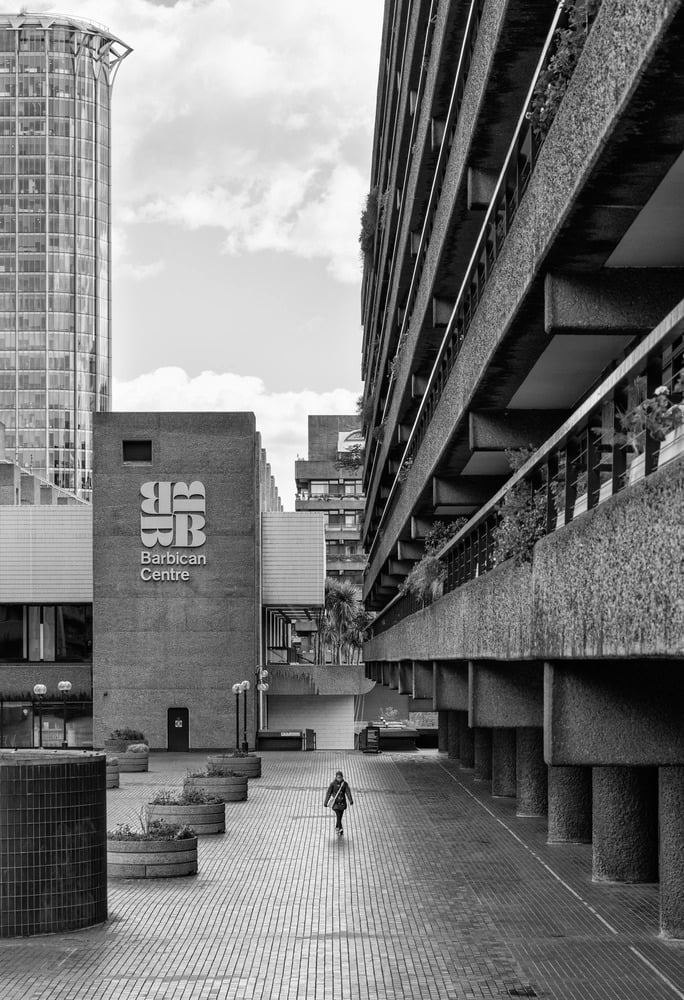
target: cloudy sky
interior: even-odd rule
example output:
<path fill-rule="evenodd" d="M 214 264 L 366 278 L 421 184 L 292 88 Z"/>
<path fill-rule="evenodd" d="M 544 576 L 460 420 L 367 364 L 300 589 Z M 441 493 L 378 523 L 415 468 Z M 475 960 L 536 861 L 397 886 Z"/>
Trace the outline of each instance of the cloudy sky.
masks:
<path fill-rule="evenodd" d="M 297 453 L 306 456 L 306 414 L 353 412 L 360 389 L 360 303 L 359 216 L 368 187 L 383 0 L 68 0 L 64 12 L 102 22 L 135 50 L 120 69 L 113 92 L 114 344 L 114 409 L 254 410 L 286 507 L 293 507 L 293 462 Z M 30 10 L 63 9 L 33 0 Z"/>

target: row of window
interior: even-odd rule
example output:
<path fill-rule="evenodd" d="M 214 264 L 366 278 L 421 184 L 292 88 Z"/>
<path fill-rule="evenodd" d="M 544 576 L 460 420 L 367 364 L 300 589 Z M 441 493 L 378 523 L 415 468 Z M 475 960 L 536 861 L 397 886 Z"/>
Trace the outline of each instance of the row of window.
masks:
<path fill-rule="evenodd" d="M 44 413 L 46 406 L 57 409 L 61 408 L 65 409 L 73 406 L 74 394 L 71 390 L 67 391 L 54 389 L 48 393 L 44 391 L 28 391 L 0 390 L 0 409 L 8 409 L 17 404 L 20 410 L 26 411 L 26 421 L 30 421 L 30 411 L 38 411 L 40 415 L 40 426 L 44 425 L 45 417 Z M 78 390 L 77 399 L 77 408 L 85 413 L 97 411 L 96 400 L 97 393 L 95 387 L 92 392 Z"/>
<path fill-rule="evenodd" d="M 0 49 L 4 52 L 43 52 L 47 49 L 52 53 L 65 53 L 54 57 L 63 60 L 66 65 L 72 62 L 72 53 L 75 43 L 80 39 L 81 31 L 74 28 L 53 26 L 48 30 L 37 27 L 29 27 L 25 26 L 18 30 L 14 29 L 6 29 L 0 30 Z"/>
<path fill-rule="evenodd" d="M 25 214 L 17 215 L 12 207 L 13 199 L 5 198 L 0 206 L 0 234 L 12 234 L 18 232 L 22 234 L 29 234 L 59 233 L 74 237 L 74 222 L 73 218 L 50 215 L 43 211 L 32 214 Z M 108 230 L 107 223 L 100 222 L 97 226 L 94 217 L 78 217 L 76 221 L 76 235 L 94 239 L 98 234 L 105 238 Z"/>
<path fill-rule="evenodd" d="M 69 605 L 42 605 L 0 604 L 0 662 L 90 662 L 92 658 L 92 608 L 91 604 Z"/>
<path fill-rule="evenodd" d="M 351 495 L 355 496 L 362 493 L 362 480 L 345 480 L 341 482 L 338 480 L 319 480 L 310 482 L 309 491 L 311 496 L 334 496 Z"/>
<path fill-rule="evenodd" d="M 74 137 L 98 143 L 98 160 L 109 163 L 109 133 L 107 127 L 102 125 L 98 126 L 93 122 L 68 118 L 51 118 L 48 124 L 44 118 L 18 119 L 14 116 L 2 116 L 0 120 L 0 135 L 4 137 L 20 136 L 20 142 L 27 138 L 36 137 Z"/>
<path fill-rule="evenodd" d="M 95 392 L 97 388 L 97 374 L 92 372 L 78 371 L 75 375 L 70 371 L 52 371 L 48 373 L 44 371 L 0 371 L 0 390 L 12 389 L 16 387 L 18 391 L 27 390 L 43 390 L 47 389 L 68 390 L 73 389 L 75 376 L 77 388 L 89 392 Z"/>
<path fill-rule="evenodd" d="M 50 430 L 50 442 L 56 447 L 67 447 L 63 442 L 65 435 L 71 437 L 75 433 L 72 424 L 72 414 L 68 409 L 58 413 L 51 410 L 48 415 L 47 427 L 45 427 L 45 416 L 44 411 L 32 411 L 22 410 L 22 426 L 18 433 L 19 445 L 22 446 L 22 435 L 26 432 L 24 426 L 24 417 L 28 418 L 31 428 L 42 428 L 44 434 L 46 430 Z M 14 423 L 15 410 L 0 410 L 0 423 L 4 423 L 6 430 L 6 443 L 8 447 L 15 447 Z M 91 433 L 89 425 L 85 427 L 86 417 L 90 420 L 90 414 L 82 414 L 83 422 L 79 424 L 78 429 L 81 439 L 85 439 L 90 442 Z"/>
<path fill-rule="evenodd" d="M 20 272 L 36 272 L 45 271 L 47 266 L 48 271 L 69 273 L 73 270 L 74 260 L 73 254 L 51 251 L 50 253 L 31 256 L 27 253 L 16 259 L 14 255 L 0 256 L 0 274 L 16 273 L 15 268 Z M 96 264 L 101 258 L 85 254 L 78 256 L 76 264 L 78 270 L 85 274 L 93 275 L 97 273 Z M 107 278 L 108 274 L 106 258 L 100 272 L 102 278 Z"/>
<path fill-rule="evenodd" d="M 94 220 L 97 213 L 100 226 L 107 226 L 106 221 L 108 217 L 108 187 L 100 182 L 98 186 L 98 194 L 96 199 L 82 197 L 80 193 L 75 197 L 63 195 L 52 195 L 40 197 L 35 195 L 21 196 L 6 193 L 0 197 L 0 213 L 9 215 L 31 213 L 44 216 L 46 211 L 52 219 L 62 216 L 70 217 L 75 214 L 80 218 Z"/>
<path fill-rule="evenodd" d="M 19 332 L 16 336 L 18 350 L 30 350 L 43 351 L 46 347 L 50 351 L 64 352 L 72 351 L 76 345 L 77 353 L 87 355 L 96 349 L 104 353 L 107 347 L 107 339 L 106 334 L 96 338 L 94 331 L 79 333 L 75 338 L 70 334 L 50 332 L 46 334 L 42 333 Z M 14 331 L 4 331 L 0 326 L 0 351 L 15 351 L 15 336 Z"/>
<path fill-rule="evenodd" d="M 108 281 L 101 278 L 96 279 L 94 275 L 89 275 L 52 272 L 48 274 L 44 270 L 40 271 L 23 272 L 18 274 L 12 272 L 0 273 L 0 292 L 14 292 L 16 287 L 20 293 L 37 292 L 46 292 L 46 286 L 50 292 L 67 293 L 73 294 L 75 289 L 81 294 L 91 296 L 95 295 L 96 281 L 98 282 L 100 291 L 99 302 L 103 302 L 108 292 Z"/>
<path fill-rule="evenodd" d="M 51 311 L 68 312 L 76 309 L 81 313 L 95 312 L 96 300 L 94 296 L 82 295 L 76 296 L 62 293 L 38 294 L 22 294 L 18 296 L 0 290 L 0 312 L 13 311 L 17 305 L 21 311 L 34 311 L 42 309 Z"/>

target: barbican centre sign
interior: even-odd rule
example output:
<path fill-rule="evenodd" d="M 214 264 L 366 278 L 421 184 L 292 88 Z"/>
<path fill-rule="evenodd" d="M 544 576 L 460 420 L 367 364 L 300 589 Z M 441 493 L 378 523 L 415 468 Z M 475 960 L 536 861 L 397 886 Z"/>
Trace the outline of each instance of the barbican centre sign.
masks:
<path fill-rule="evenodd" d="M 204 484 L 196 480 L 188 485 L 183 482 L 150 481 L 140 487 L 140 539 L 144 547 L 140 553 L 140 578 L 145 582 L 189 581 L 191 577 L 190 567 L 206 565 L 206 554 L 191 551 L 202 547 L 206 541 L 206 500 Z"/>

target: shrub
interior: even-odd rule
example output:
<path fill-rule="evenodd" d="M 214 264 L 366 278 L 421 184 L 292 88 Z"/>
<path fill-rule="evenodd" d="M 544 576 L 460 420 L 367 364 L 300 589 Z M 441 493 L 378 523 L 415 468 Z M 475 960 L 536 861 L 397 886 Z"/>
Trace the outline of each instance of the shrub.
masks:
<path fill-rule="evenodd" d="M 156 805 L 192 805 L 217 804 L 223 801 L 223 800 L 204 791 L 193 787 L 189 785 L 184 785 L 182 789 L 163 789 L 159 791 L 149 800 L 149 804 Z"/>
<path fill-rule="evenodd" d="M 147 744 L 143 743 L 136 743 L 128 746 L 126 752 L 135 754 L 138 753 L 143 754 L 149 752 L 149 748 Z"/>
<path fill-rule="evenodd" d="M 145 735 L 141 731 L 129 728 L 122 728 L 120 729 L 116 729 L 111 732 L 109 738 L 111 739 L 137 741 L 145 741 L 146 739 Z"/>
<path fill-rule="evenodd" d="M 378 226 L 379 218 L 379 206 L 377 190 L 373 189 L 366 197 L 366 202 L 361 214 L 361 227 L 359 237 L 359 241 L 362 257 L 366 260 L 372 257 L 374 247 L 375 235 Z"/>
<path fill-rule="evenodd" d="M 119 824 L 114 831 L 107 831 L 107 839 L 114 841 L 151 841 L 156 840 L 169 841 L 189 839 L 196 837 L 195 831 L 187 825 L 169 824 L 160 820 L 152 820 L 148 822 L 141 820 L 141 829 L 134 829 L 128 824 Z"/>
<path fill-rule="evenodd" d="M 443 563 L 434 555 L 426 554 L 411 570 L 399 589 L 401 594 L 411 593 L 423 601 L 436 599 L 442 596 L 444 579 L 446 574 L 446 569 Z"/>

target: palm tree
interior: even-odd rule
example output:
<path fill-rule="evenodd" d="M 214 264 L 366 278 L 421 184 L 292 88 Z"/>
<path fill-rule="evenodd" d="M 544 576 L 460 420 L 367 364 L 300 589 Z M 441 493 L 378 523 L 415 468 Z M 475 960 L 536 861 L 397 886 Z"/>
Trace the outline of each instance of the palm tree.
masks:
<path fill-rule="evenodd" d="M 329 646 L 332 660 L 338 662 L 353 662 L 355 656 L 359 659 L 365 631 L 370 619 L 359 598 L 357 588 L 349 580 L 328 578 L 325 583 L 325 607 L 320 621 L 321 653 Z M 320 658 L 324 662 L 324 654 Z"/>

